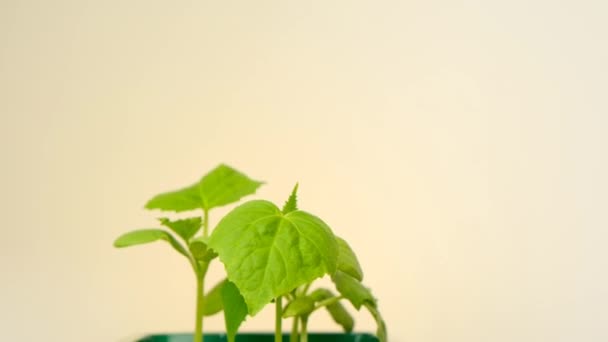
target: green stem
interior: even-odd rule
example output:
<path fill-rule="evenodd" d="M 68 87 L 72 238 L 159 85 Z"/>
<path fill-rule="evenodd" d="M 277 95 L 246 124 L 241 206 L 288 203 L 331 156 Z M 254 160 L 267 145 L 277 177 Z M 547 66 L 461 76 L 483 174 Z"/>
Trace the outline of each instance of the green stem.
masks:
<path fill-rule="evenodd" d="M 209 263 L 203 263 L 198 270 L 197 275 L 197 284 L 196 307 L 195 330 L 193 342 L 204 342 L 203 327 L 205 301 L 204 286 L 205 278 L 208 268 Z"/>
<path fill-rule="evenodd" d="M 328 306 L 337 302 L 345 298 L 342 296 L 335 296 L 337 297 L 332 297 L 319 302 L 315 307 L 313 310 L 314 311 L 324 306 Z"/>
<path fill-rule="evenodd" d="M 297 316 L 296 315 L 293 319 L 291 335 L 290 336 L 290 342 L 298 342 L 299 336 L 298 337 L 299 329 L 299 317 Z"/>
<path fill-rule="evenodd" d="M 302 322 L 302 328 L 301 333 L 300 342 L 307 342 L 308 337 L 307 332 L 307 326 L 308 316 L 302 316 L 301 320 Z"/>
<path fill-rule="evenodd" d="M 209 234 L 208 229 L 209 231 L 209 212 L 206 208 L 202 211 L 204 212 L 203 223 L 203 237 L 207 238 Z"/>
<path fill-rule="evenodd" d="M 203 342 L 202 328 L 203 330 L 204 294 L 204 281 L 203 277 L 197 276 L 197 293 L 196 297 L 197 299 L 196 310 L 195 327 L 194 342 Z"/>
<path fill-rule="evenodd" d="M 204 286 L 205 278 L 209 266 L 209 262 L 200 262 L 191 256 L 191 261 L 196 275 L 197 281 L 196 306 L 195 323 L 194 342 L 204 342 L 203 327 L 205 300 Z M 209 221 L 209 211 L 205 208 L 203 211 L 203 237 L 208 237 Z"/>
<path fill-rule="evenodd" d="M 313 282 L 309 283 L 308 283 L 300 287 L 296 290 L 296 296 L 302 296 L 306 295 L 306 294 L 310 287 L 312 283 Z"/>
<path fill-rule="evenodd" d="M 275 310 L 276 308 L 275 315 L 275 342 L 282 342 L 282 296 L 280 296 L 275 299 Z"/>

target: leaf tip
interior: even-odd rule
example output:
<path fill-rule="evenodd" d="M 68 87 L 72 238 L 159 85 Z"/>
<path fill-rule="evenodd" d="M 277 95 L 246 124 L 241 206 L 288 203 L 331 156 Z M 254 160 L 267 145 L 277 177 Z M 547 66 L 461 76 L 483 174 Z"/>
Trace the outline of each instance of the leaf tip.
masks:
<path fill-rule="evenodd" d="M 148 200 L 146 203 L 145 202 L 144 209 L 151 210 L 156 209 L 153 205 L 153 200 L 155 199 L 150 199 L 152 200 Z"/>
<path fill-rule="evenodd" d="M 130 233 L 125 233 L 117 237 L 113 242 L 113 247 L 118 248 L 122 248 L 131 246 L 131 245 L 128 240 Z"/>
<path fill-rule="evenodd" d="M 159 195 L 157 195 L 147 201 L 144 206 L 144 209 L 151 210 L 159 209 L 161 210 L 165 210 L 159 203 Z"/>
<path fill-rule="evenodd" d="M 283 215 L 293 211 L 298 210 L 297 203 L 297 193 L 299 185 L 299 182 L 297 182 L 294 187 L 288 199 L 285 203 L 283 207 L 282 211 Z"/>

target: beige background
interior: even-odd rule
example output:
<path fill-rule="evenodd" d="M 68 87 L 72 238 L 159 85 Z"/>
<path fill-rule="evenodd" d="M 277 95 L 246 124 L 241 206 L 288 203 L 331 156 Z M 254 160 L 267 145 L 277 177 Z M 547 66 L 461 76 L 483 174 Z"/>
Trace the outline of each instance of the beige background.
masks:
<path fill-rule="evenodd" d="M 188 184 L 222 161 L 268 183 L 257 195 L 281 203 L 297 180 L 301 185 L 301 207 L 322 217 L 356 249 L 387 320 L 393 342 L 608 341 L 608 305 L 607 132 L 608 26 L 604 1 L 93 1 L 0 1 L 0 6 L 0 122 L 2 237 L 0 241 L 0 339 L 7 341 L 127 341 L 144 332 L 191 330 L 193 312 L 193 280 L 186 263 L 162 244 L 130 250 L 114 250 L 110 244 L 121 231 L 153 225 L 158 214 L 142 210 L 143 202 L 156 193 Z M 247 321 L 244 330 L 270 329 L 272 312 Z M 324 315 L 312 321 L 313 330 L 336 329 Z M 372 320 L 364 313 L 358 315 L 358 331 L 373 330 Z M 213 317 L 206 326 L 214 332 L 222 329 L 222 319 Z M 222 272 L 216 267 L 210 277 L 217 280 Z M 214 212 L 215 222 L 226 211 Z"/>

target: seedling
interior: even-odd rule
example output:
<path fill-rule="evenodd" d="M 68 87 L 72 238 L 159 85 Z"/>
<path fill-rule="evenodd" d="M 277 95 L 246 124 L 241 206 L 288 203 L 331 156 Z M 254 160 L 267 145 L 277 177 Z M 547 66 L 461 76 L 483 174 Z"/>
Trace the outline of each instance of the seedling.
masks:
<path fill-rule="evenodd" d="M 386 342 L 386 326 L 377 308 L 377 301 L 372 295 L 369 289 L 362 285 L 363 273 L 359 262 L 353 250 L 345 240 L 336 236 L 339 249 L 337 267 L 336 271 L 331 277 L 340 295 L 335 295 L 331 290 L 324 288 L 319 288 L 309 293 L 308 292 L 313 283 L 308 283 L 292 291 L 287 297 L 289 301 L 283 312 L 283 318 L 293 317 L 292 330 L 290 337 L 290 342 L 307 342 L 307 326 L 309 316 L 320 309 L 325 308 L 336 323 L 347 333 L 353 332 L 354 324 L 354 319 L 341 302 L 346 299 L 358 310 L 363 306 L 367 308 L 377 322 L 377 336 L 381 342 Z M 297 208 L 297 200 L 294 192 L 289 200 L 294 203 L 294 208 Z M 301 323 L 301 330 L 298 328 Z"/>
<path fill-rule="evenodd" d="M 229 283 L 223 280 L 213 288 L 209 293 L 205 294 L 205 279 L 209 265 L 217 255 L 207 247 L 207 241 L 209 237 L 209 214 L 212 209 L 239 201 L 243 197 L 254 193 L 263 182 L 253 180 L 223 163 L 204 176 L 196 183 L 180 190 L 159 194 L 147 202 L 145 209 L 157 209 L 164 211 L 182 212 L 195 210 L 202 211 L 202 215 L 186 219 L 172 220 L 165 218 L 159 219 L 161 225 L 169 229 L 140 229 L 124 234 L 114 241 L 114 246 L 120 248 L 143 244 L 161 240 L 168 242 L 176 251 L 184 256 L 190 263 L 196 278 L 196 308 L 194 342 L 203 342 L 203 325 L 204 317 L 214 314 L 222 310 L 224 302 L 222 296 L 223 290 Z"/>
<path fill-rule="evenodd" d="M 124 234 L 115 241 L 115 247 L 125 247 L 163 240 L 167 242 L 191 264 L 196 280 L 196 309 L 194 342 L 203 341 L 203 317 L 223 311 L 229 342 L 234 342 L 239 327 L 248 315 L 254 316 L 268 304 L 275 302 L 275 342 L 282 342 L 282 318 L 294 317 L 290 342 L 307 342 L 307 318 L 318 309 L 325 307 L 334 319 L 347 333 L 353 329 L 354 321 L 340 301 L 347 298 L 357 310 L 364 306 L 371 312 L 378 324 L 377 335 L 381 342 L 386 342 L 386 327 L 377 309 L 377 303 L 371 292 L 361 284 L 363 274 L 354 252 L 344 240 L 335 236 L 327 224 L 314 215 L 297 208 L 297 184 L 282 209 L 267 200 L 252 200 L 238 206 L 222 218 L 211 234 L 209 230 L 209 213 L 211 209 L 239 201 L 243 197 L 254 193 L 263 182 L 256 181 L 225 165 L 220 165 L 195 184 L 179 190 L 157 195 L 146 204 L 146 208 L 177 212 L 202 210 L 202 216 L 176 220 L 160 218 L 160 224 L 168 229 L 141 229 Z M 210 263 L 218 256 L 226 271 L 228 277 L 205 294 L 205 277 Z M 329 274 L 339 294 L 335 296 L 328 288 L 307 292 L 314 280 Z M 283 307 L 284 297 L 288 305 Z"/>
<path fill-rule="evenodd" d="M 275 342 L 281 342 L 282 322 L 283 317 L 295 317 L 292 329 L 291 342 L 297 342 L 299 333 L 297 324 L 301 323 L 301 342 L 307 342 L 307 324 L 309 315 L 322 307 L 326 307 L 336 322 L 347 331 L 352 331 L 354 320 L 339 301 L 347 298 L 358 311 L 363 305 L 371 312 L 378 324 L 377 335 L 381 342 L 386 342 L 386 327 L 377 309 L 376 300 L 368 289 L 361 284 L 363 273 L 354 253 L 346 241 L 334 235 L 329 227 L 318 217 L 297 208 L 297 184 L 282 210 L 271 202 L 259 200 L 249 201 L 235 208 L 222 219 L 210 237 L 209 247 L 216 251 L 226 268 L 228 276 L 242 297 L 240 303 L 253 316 L 271 301 L 275 301 Z M 335 297 L 329 290 L 319 289 L 309 294 L 307 292 L 312 282 L 325 275 L 330 275 L 340 295 Z M 241 309 L 241 316 L 232 316 L 226 307 L 226 321 L 232 321 L 236 328 L 245 317 Z M 283 309 L 282 299 L 287 298 L 288 305 Z M 228 331 L 229 339 L 236 335 L 235 331 Z"/>

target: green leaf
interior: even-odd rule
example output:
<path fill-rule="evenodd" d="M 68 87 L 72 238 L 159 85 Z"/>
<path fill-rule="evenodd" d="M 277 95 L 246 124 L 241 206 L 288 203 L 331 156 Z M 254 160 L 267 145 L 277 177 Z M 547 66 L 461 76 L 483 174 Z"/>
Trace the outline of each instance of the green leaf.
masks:
<path fill-rule="evenodd" d="M 380 342 L 386 342 L 387 340 L 387 330 L 385 322 L 379 312 L 375 304 L 376 303 L 369 302 L 365 302 L 364 304 L 365 306 L 372 315 L 374 318 L 377 324 L 377 330 L 376 334 Z"/>
<path fill-rule="evenodd" d="M 318 302 L 329 298 L 333 296 L 333 294 L 330 290 L 323 288 L 318 288 L 311 292 L 309 295 L 314 301 Z"/>
<path fill-rule="evenodd" d="M 220 259 L 224 264 L 229 278 L 238 287 L 246 302 L 251 315 L 255 314 L 274 298 L 285 294 L 300 285 L 307 283 L 326 274 L 332 274 L 336 271 L 337 257 L 337 242 L 329 227 L 317 217 L 302 211 L 294 211 L 284 214 L 271 202 L 260 200 L 253 200 L 245 203 L 234 209 L 221 220 L 210 237 L 209 246 L 218 253 Z"/>
<path fill-rule="evenodd" d="M 364 280 L 363 279 L 363 272 L 357 258 L 355 254 L 351 248 L 345 240 L 341 238 L 336 236 L 336 239 L 339 247 L 338 262 L 337 269 L 351 276 L 360 281 Z"/>
<path fill-rule="evenodd" d="M 350 301 L 358 311 L 364 303 L 367 302 L 375 303 L 375 299 L 368 288 L 364 287 L 361 282 L 349 275 L 341 271 L 337 271 L 331 276 L 332 280 L 335 284 L 337 289 L 344 297 Z"/>
<path fill-rule="evenodd" d="M 315 301 L 310 297 L 306 296 L 304 297 L 300 297 L 296 298 L 290 302 L 285 308 L 283 312 L 283 318 L 298 316 L 307 316 L 314 310 L 315 306 Z"/>
<path fill-rule="evenodd" d="M 282 212 L 284 214 L 297 210 L 297 192 L 299 184 L 297 182 L 293 189 L 291 194 L 286 202 L 283 207 Z"/>
<path fill-rule="evenodd" d="M 253 180 L 236 170 L 224 164 L 221 164 L 204 176 L 199 182 L 185 188 L 178 190 L 160 194 L 151 199 L 146 205 L 146 209 L 156 209 L 179 212 L 197 209 L 202 209 L 207 210 L 235 202 L 247 195 L 253 194 L 263 182 Z"/>
<path fill-rule="evenodd" d="M 140 230 L 135 230 L 124 234 L 117 238 L 114 243 L 114 247 L 120 248 L 149 243 L 161 240 L 167 241 L 176 251 L 188 258 L 189 258 L 188 253 L 184 247 L 169 233 L 160 229 L 142 229 Z"/>
<path fill-rule="evenodd" d="M 222 296 L 224 311 L 226 330 L 228 337 L 228 342 L 234 342 L 236 334 L 240 326 L 247 316 L 248 310 L 247 306 L 237 287 L 231 282 L 227 281 L 224 285 L 221 292 Z"/>
<path fill-rule="evenodd" d="M 348 333 L 352 331 L 354 327 L 354 319 L 346 309 L 340 302 L 337 302 L 332 304 L 325 306 L 326 309 L 329 313 L 334 321 L 342 327 L 344 331 Z M 320 288 L 310 293 L 309 297 L 310 296 L 314 301 L 319 302 L 335 296 L 329 289 Z"/>
<path fill-rule="evenodd" d="M 205 296 L 205 302 L 203 314 L 205 316 L 210 316 L 222 311 L 223 307 L 223 299 L 222 294 L 223 288 L 228 280 L 224 279 L 213 287 Z"/>
<path fill-rule="evenodd" d="M 157 195 L 147 202 L 145 206 L 146 209 L 159 209 L 165 211 L 171 211 L 180 212 L 203 208 L 199 190 L 199 183 L 174 191 L 164 193 Z"/>
<path fill-rule="evenodd" d="M 326 306 L 326 308 L 330 314 L 333 320 L 342 327 L 344 331 L 348 333 L 353 331 L 354 325 L 354 319 L 346 309 L 340 302 L 337 302 Z"/>
<path fill-rule="evenodd" d="M 159 218 L 160 223 L 170 229 L 179 236 L 185 241 L 188 241 L 198 232 L 202 225 L 202 221 L 201 217 L 193 217 L 191 218 L 182 219 L 176 220 L 171 220 L 167 218 Z"/>
<path fill-rule="evenodd" d="M 198 260 L 208 262 L 217 256 L 215 252 L 208 247 L 208 238 L 206 237 L 200 236 L 196 238 L 190 240 L 189 248 L 194 258 Z"/>
<path fill-rule="evenodd" d="M 229 204 L 238 201 L 243 197 L 254 193 L 264 183 L 262 182 L 253 180 L 236 170 L 226 165 L 222 164 L 202 178 L 199 184 L 200 191 L 203 204 L 203 208 L 209 209 Z"/>

